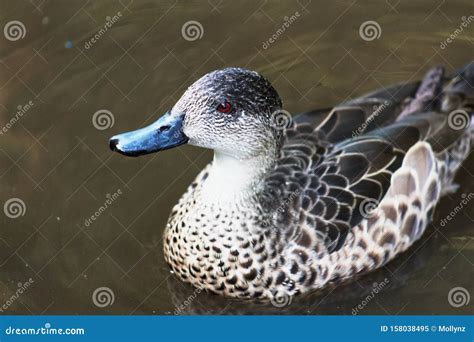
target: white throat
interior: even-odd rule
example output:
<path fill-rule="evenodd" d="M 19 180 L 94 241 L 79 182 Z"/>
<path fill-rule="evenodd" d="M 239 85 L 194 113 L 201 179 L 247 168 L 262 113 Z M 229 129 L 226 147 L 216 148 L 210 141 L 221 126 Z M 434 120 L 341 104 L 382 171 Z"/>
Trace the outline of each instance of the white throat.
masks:
<path fill-rule="evenodd" d="M 262 185 L 262 181 L 269 168 L 273 166 L 275 158 L 267 156 L 262 156 L 246 159 L 240 159 L 221 152 L 215 151 L 214 157 L 208 178 L 204 182 L 202 190 L 203 200 L 208 203 L 216 203 L 220 204 L 240 202 L 250 199 L 252 195 L 259 191 Z"/>

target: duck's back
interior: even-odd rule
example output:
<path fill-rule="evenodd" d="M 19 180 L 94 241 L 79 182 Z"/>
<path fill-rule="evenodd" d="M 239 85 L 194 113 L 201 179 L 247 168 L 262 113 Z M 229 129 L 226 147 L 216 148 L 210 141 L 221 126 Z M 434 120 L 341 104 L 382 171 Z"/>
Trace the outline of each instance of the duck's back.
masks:
<path fill-rule="evenodd" d="M 329 281 L 337 281 L 380 266 L 408 247 L 420 237 L 430 220 L 440 194 L 452 190 L 454 174 L 470 150 L 471 132 L 469 122 L 474 101 L 474 63 L 449 78 L 444 78 L 442 67 L 431 69 L 422 82 L 393 86 L 346 103 L 334 108 L 304 113 L 296 117 L 286 132 L 286 139 L 278 165 L 267 180 L 270 195 L 265 200 L 268 207 L 276 208 L 274 219 L 276 229 L 284 231 L 289 240 L 286 265 L 298 265 L 298 271 L 294 275 L 290 266 L 285 269 L 281 278 L 292 279 L 291 291 L 302 292 L 308 288 L 320 287 Z M 282 295 L 286 289 L 280 288 Z"/>

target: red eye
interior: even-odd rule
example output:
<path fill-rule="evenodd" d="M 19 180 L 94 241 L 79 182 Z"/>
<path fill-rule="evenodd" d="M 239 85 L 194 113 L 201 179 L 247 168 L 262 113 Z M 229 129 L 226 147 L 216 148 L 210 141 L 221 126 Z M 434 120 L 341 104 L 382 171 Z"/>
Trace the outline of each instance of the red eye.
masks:
<path fill-rule="evenodd" d="M 230 103 L 227 101 L 225 101 L 217 106 L 216 110 L 222 113 L 228 113 L 232 111 L 232 107 Z"/>

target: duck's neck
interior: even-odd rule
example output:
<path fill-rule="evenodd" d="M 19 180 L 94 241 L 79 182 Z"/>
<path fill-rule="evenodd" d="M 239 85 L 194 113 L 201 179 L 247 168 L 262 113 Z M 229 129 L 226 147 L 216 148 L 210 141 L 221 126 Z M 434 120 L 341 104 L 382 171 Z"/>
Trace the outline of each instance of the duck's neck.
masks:
<path fill-rule="evenodd" d="M 213 160 L 209 174 L 202 188 L 202 193 L 203 199 L 206 203 L 224 205 L 232 203 L 237 203 L 248 200 L 262 189 L 264 178 L 268 171 L 275 165 L 276 159 L 276 154 L 270 154 L 249 158 L 241 159 L 222 152 L 215 151 Z"/>

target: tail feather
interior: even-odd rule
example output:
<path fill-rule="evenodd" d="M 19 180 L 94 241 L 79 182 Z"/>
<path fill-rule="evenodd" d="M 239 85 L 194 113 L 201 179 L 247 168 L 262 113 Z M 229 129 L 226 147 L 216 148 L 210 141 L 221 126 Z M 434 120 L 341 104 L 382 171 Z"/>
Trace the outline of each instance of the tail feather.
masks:
<path fill-rule="evenodd" d="M 467 111 L 472 113 L 474 110 L 474 60 L 461 69 L 460 71 L 456 72 L 443 91 L 442 110 L 446 112 L 450 112 L 458 108 L 465 108 Z"/>
<path fill-rule="evenodd" d="M 440 66 L 436 66 L 427 72 L 415 94 L 415 98 L 409 102 L 402 111 L 397 119 L 398 120 L 413 113 L 439 110 L 440 105 L 439 96 L 441 92 L 444 74 L 444 68 Z"/>

